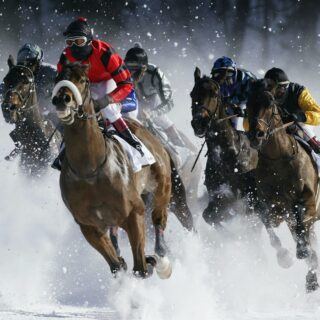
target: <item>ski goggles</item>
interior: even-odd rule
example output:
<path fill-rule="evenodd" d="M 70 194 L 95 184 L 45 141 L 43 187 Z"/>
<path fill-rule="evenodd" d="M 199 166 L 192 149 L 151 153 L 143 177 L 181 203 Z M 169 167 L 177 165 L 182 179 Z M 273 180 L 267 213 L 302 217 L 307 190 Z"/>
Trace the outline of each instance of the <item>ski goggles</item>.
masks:
<path fill-rule="evenodd" d="M 235 74 L 235 70 L 233 69 L 216 69 L 218 70 L 213 70 L 212 75 L 213 79 L 217 79 L 216 80 L 226 77 L 227 78 L 232 78 Z"/>
<path fill-rule="evenodd" d="M 278 83 L 275 89 L 275 92 L 276 96 L 281 96 L 285 94 L 289 86 L 290 81 L 286 81 Z"/>
<path fill-rule="evenodd" d="M 70 47 L 74 45 L 79 46 L 77 47 L 82 47 L 86 45 L 88 40 L 89 39 L 85 36 L 77 36 L 75 37 L 70 37 L 65 40 L 67 46 Z"/>

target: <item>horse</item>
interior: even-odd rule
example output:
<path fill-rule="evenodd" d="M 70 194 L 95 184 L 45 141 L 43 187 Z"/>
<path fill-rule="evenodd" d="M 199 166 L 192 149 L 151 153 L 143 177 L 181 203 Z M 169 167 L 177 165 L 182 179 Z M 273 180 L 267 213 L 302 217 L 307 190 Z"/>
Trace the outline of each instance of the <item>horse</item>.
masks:
<path fill-rule="evenodd" d="M 50 121 L 44 119 L 40 111 L 36 92 L 34 74 L 28 67 L 20 65 L 15 65 L 11 55 L 8 60 L 9 71 L 3 80 L 4 86 L 4 91 L 2 105 L 2 110 L 5 121 L 11 124 L 15 124 L 15 128 L 10 135 L 16 147 L 6 159 L 10 160 L 15 156 L 20 154 L 20 168 L 24 173 L 33 177 L 40 176 L 44 173 L 52 161 L 54 156 L 58 151 L 58 145 L 61 138 L 59 132 L 56 131 Z"/>
<path fill-rule="evenodd" d="M 318 266 L 317 256 L 311 245 L 312 227 L 314 223 L 319 217 L 319 210 L 316 206 L 316 196 L 318 188 L 318 175 L 315 163 L 311 159 L 310 153 L 297 140 L 287 128 L 292 126 L 293 122 L 283 123 L 282 109 L 278 107 L 273 95 L 268 89 L 268 83 L 263 79 L 254 84 L 247 105 L 248 110 L 249 134 L 251 144 L 259 153 L 259 159 L 256 171 L 258 198 L 259 210 L 262 221 L 266 228 L 270 238 L 271 244 L 277 251 L 279 264 L 288 268 L 292 263 L 287 249 L 283 248 L 280 240 L 273 228 L 279 226 L 281 222 L 286 222 L 296 243 L 296 255 L 298 259 L 305 259 L 309 269 L 306 278 L 306 291 L 315 291 L 319 286 L 317 280 L 316 270 Z"/>
<path fill-rule="evenodd" d="M 111 241 L 107 233 L 109 227 L 121 227 L 127 232 L 132 251 L 134 263 L 133 270 L 135 275 L 143 278 L 151 276 L 154 266 L 160 278 L 168 278 L 171 274 L 171 264 L 167 256 L 167 249 L 164 238 L 164 232 L 167 221 L 167 208 L 171 200 L 181 202 L 183 189 L 181 181 L 174 171 L 173 165 L 168 153 L 163 147 L 158 139 L 136 121 L 128 121 L 130 128 L 134 133 L 147 147 L 156 159 L 155 163 L 149 166 L 145 166 L 139 171 L 134 173 L 130 164 L 127 154 L 117 140 L 112 136 L 105 136 L 99 127 L 94 109 L 87 72 L 88 66 L 75 63 L 65 65 L 57 78 L 57 83 L 53 91 L 53 103 L 56 107 L 57 114 L 64 128 L 65 150 L 65 156 L 62 160 L 62 168 L 60 176 L 60 187 L 63 201 L 73 216 L 86 240 L 105 258 L 113 274 L 128 269 L 125 260 L 117 254 L 116 237 Z M 155 231 L 155 256 L 145 256 L 145 205 L 142 197 L 149 192 L 153 192 L 152 219 Z"/>
<path fill-rule="evenodd" d="M 208 150 L 207 155 L 207 162 L 205 172 L 205 183 L 209 196 L 209 203 L 203 214 L 204 220 L 209 224 L 218 226 L 223 222 L 229 220 L 232 216 L 233 208 L 238 199 L 245 199 L 246 211 L 250 212 L 253 205 L 255 188 L 254 170 L 256 166 L 258 157 L 256 151 L 251 148 L 248 138 L 242 133 L 234 129 L 230 120 L 233 116 L 228 115 L 221 99 L 219 83 L 206 76 L 201 77 L 201 70 L 197 67 L 194 73 L 194 86 L 191 93 L 192 103 L 192 119 L 191 124 L 194 130 L 195 135 L 201 138 L 205 137 L 205 141 Z"/>

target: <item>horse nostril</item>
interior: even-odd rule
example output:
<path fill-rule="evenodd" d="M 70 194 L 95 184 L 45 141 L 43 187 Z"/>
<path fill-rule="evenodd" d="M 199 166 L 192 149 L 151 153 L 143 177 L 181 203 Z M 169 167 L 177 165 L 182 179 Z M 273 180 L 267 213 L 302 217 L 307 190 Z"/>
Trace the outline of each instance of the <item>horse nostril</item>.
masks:
<path fill-rule="evenodd" d="M 258 132 L 257 130 L 256 137 L 256 138 L 261 139 L 265 137 L 265 132 L 264 132 L 260 130 Z"/>
<path fill-rule="evenodd" d="M 70 101 L 71 103 L 71 99 L 70 95 L 65 94 L 63 97 L 64 102 L 68 104 Z"/>
<path fill-rule="evenodd" d="M 52 99 L 52 104 L 56 106 L 59 104 L 60 98 L 59 98 L 56 96 L 55 95 Z"/>
<path fill-rule="evenodd" d="M 16 106 L 11 104 L 9 107 L 9 111 L 14 111 L 16 108 Z"/>

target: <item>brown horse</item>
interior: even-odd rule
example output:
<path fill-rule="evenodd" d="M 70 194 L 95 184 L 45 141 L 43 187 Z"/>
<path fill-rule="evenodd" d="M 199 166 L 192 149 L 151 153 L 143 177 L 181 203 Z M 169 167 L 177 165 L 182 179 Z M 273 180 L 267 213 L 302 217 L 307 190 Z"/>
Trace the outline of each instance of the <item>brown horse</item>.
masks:
<path fill-rule="evenodd" d="M 60 182 L 62 197 L 66 205 L 73 215 L 87 241 L 106 259 L 113 273 L 126 268 L 125 260 L 117 255 L 115 248 L 106 233 L 109 227 L 121 227 L 127 232 L 131 246 L 134 260 L 134 272 L 142 277 L 148 276 L 151 272 L 154 264 L 160 277 L 165 278 L 169 277 L 171 273 L 171 265 L 166 255 L 166 246 L 164 240 L 164 231 L 167 221 L 167 208 L 170 202 L 172 189 L 174 201 L 181 201 L 181 179 L 171 179 L 172 171 L 170 157 L 159 141 L 138 123 L 131 121 L 130 128 L 140 138 L 155 157 L 156 161 L 153 165 L 144 167 L 137 173 L 133 172 L 126 153 L 116 139 L 103 135 L 97 121 L 92 100 L 90 96 L 89 83 L 86 73 L 88 67 L 77 64 L 66 65 L 58 77 L 53 99 L 59 117 L 64 127 L 64 132 L 66 155 L 62 161 L 62 167 Z M 155 229 L 155 257 L 146 257 L 144 252 L 145 246 L 145 206 L 142 196 L 148 192 L 153 192 L 152 218 Z"/>
<path fill-rule="evenodd" d="M 280 240 L 276 235 L 272 227 L 276 227 L 285 220 L 297 245 L 296 255 L 298 259 L 306 258 L 309 269 L 306 279 L 306 290 L 311 291 L 318 289 L 316 270 L 318 266 L 316 252 L 311 248 L 310 241 L 311 228 L 313 224 L 319 217 L 319 212 L 316 208 L 316 196 L 318 185 L 318 177 L 316 168 L 309 154 L 296 140 L 292 134 L 286 132 L 286 128 L 293 123 L 283 124 L 281 110 L 276 104 L 273 95 L 267 89 L 268 87 L 266 81 L 262 80 L 254 84 L 251 95 L 247 103 L 251 145 L 259 151 L 259 159 L 256 171 L 256 177 L 258 190 L 259 208 L 262 220 L 269 234 L 272 246 L 276 249 L 279 261 L 284 266 L 289 267 L 290 263 L 287 250 L 282 247 Z"/>
<path fill-rule="evenodd" d="M 230 120 L 231 116 L 227 114 L 226 106 L 222 103 L 219 84 L 210 78 L 205 76 L 201 77 L 201 71 L 197 67 L 194 74 L 195 85 L 191 93 L 192 103 L 192 126 L 197 137 L 204 137 L 208 149 L 207 156 L 207 163 L 205 173 L 205 184 L 207 188 L 209 196 L 209 204 L 203 213 L 203 217 L 207 223 L 218 225 L 225 221 L 232 218 L 233 207 L 239 199 L 245 199 L 246 211 L 251 214 L 253 205 L 255 188 L 254 172 L 257 162 L 257 152 L 251 148 L 248 138 L 242 133 L 237 131 L 232 125 Z"/>
<path fill-rule="evenodd" d="M 20 154 L 20 167 L 24 173 L 33 177 L 38 176 L 45 172 L 58 152 L 58 148 L 61 138 L 60 134 L 53 127 L 52 123 L 41 114 L 38 102 L 33 71 L 27 67 L 19 65 L 15 65 L 11 55 L 8 60 L 9 71 L 4 80 L 2 111 L 6 122 L 16 125 L 10 135 L 16 147 L 6 159 L 10 160 L 15 156 Z"/>

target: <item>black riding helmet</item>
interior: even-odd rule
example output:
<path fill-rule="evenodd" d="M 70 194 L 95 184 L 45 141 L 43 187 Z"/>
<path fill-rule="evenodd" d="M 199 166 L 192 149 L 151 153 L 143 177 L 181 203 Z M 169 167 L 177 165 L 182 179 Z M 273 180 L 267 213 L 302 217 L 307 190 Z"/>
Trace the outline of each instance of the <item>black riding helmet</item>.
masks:
<path fill-rule="evenodd" d="M 86 18 L 80 17 L 75 20 L 69 24 L 67 28 L 63 34 L 65 36 L 67 45 L 70 47 L 72 55 L 78 60 L 82 60 L 87 59 L 92 52 L 92 48 L 93 32 L 88 24 Z"/>
<path fill-rule="evenodd" d="M 140 81 L 148 65 L 148 57 L 146 52 L 141 46 L 139 43 L 136 43 L 134 47 L 128 50 L 125 57 L 125 63 L 129 70 L 131 74 L 132 79 L 135 81 Z"/>
<path fill-rule="evenodd" d="M 135 44 L 135 46 L 127 51 L 125 58 L 125 62 L 128 68 L 133 67 L 140 67 L 147 66 L 148 64 L 148 57 L 146 51 L 142 48 L 140 44 Z"/>
<path fill-rule="evenodd" d="M 284 99 L 287 93 L 290 82 L 288 77 L 287 75 L 282 69 L 274 67 L 267 71 L 264 77 L 265 79 L 270 81 L 271 83 L 270 89 L 274 89 L 275 98 L 280 101 Z"/>

